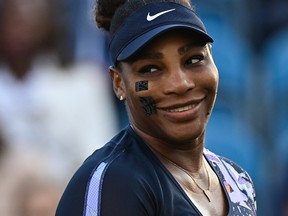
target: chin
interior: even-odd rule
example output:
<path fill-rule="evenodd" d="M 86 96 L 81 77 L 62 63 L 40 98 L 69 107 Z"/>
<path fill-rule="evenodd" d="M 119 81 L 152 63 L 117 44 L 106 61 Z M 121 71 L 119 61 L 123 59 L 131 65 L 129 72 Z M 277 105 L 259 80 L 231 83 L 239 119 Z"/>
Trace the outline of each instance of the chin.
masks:
<path fill-rule="evenodd" d="M 179 130 L 167 131 L 165 136 L 164 136 L 167 141 L 177 143 L 190 143 L 200 138 L 203 138 L 204 134 L 204 130 L 203 127 L 193 128 L 185 127 L 187 128 L 179 128 Z"/>

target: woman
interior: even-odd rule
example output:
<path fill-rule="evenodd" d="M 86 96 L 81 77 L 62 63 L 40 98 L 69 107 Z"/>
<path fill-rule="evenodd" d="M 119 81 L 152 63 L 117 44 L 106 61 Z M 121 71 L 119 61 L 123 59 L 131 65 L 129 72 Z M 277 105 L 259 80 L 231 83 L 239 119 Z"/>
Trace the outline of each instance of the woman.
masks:
<path fill-rule="evenodd" d="M 71 40 L 69 33 L 70 24 L 69 9 L 64 14 L 60 13 L 67 1 L 41 0 L 1 0 L 0 10 L 0 123 L 3 127 L 3 135 L 9 147 L 23 154 L 23 149 L 29 153 L 33 151 L 45 152 L 46 157 L 53 158 L 64 179 L 64 171 L 69 178 L 84 160 L 95 148 L 95 142 L 102 146 L 115 134 L 118 128 L 113 99 L 110 90 L 110 85 L 107 81 L 107 77 L 104 73 L 100 62 L 78 61 L 73 61 L 71 47 L 67 46 Z M 98 97 L 102 97 L 100 104 Z M 109 116 L 108 120 L 105 116 Z"/>
<path fill-rule="evenodd" d="M 253 184 L 248 174 L 242 169 L 231 161 L 218 156 L 204 148 L 205 129 L 217 95 L 218 73 L 212 57 L 210 43 L 214 41 L 207 33 L 203 24 L 194 12 L 188 1 L 182 0 L 145 0 L 116 1 L 98 0 L 96 19 L 99 27 L 108 31 L 110 35 L 110 53 L 114 66 L 109 67 L 116 96 L 125 102 L 131 125 L 124 129 L 102 148 L 89 157 L 71 180 L 60 202 L 56 215 L 77 215 L 126 216 L 155 215 L 159 216 L 178 215 L 211 215 L 215 216 L 234 215 L 256 215 L 256 204 Z"/>

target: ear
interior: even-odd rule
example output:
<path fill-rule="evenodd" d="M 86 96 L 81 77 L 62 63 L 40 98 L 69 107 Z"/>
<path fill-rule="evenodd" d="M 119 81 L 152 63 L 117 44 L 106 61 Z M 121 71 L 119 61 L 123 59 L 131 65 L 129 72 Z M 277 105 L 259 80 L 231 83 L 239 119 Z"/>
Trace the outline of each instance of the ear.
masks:
<path fill-rule="evenodd" d="M 112 80 L 114 93 L 115 93 L 116 97 L 120 99 L 121 98 L 125 99 L 126 97 L 124 85 L 124 82 L 122 73 L 116 68 L 112 66 L 109 67 L 110 76 Z"/>

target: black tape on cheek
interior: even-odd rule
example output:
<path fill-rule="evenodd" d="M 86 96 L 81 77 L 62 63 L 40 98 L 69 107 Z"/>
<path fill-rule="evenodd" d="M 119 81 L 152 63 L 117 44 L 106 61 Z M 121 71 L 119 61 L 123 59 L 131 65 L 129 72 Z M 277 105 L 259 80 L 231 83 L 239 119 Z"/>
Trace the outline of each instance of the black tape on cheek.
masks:
<path fill-rule="evenodd" d="M 135 91 L 137 92 L 144 91 L 148 90 L 148 81 L 146 80 L 142 81 L 139 81 L 135 83 Z"/>
<path fill-rule="evenodd" d="M 141 106 L 146 116 L 149 116 L 156 113 L 156 106 L 155 102 L 152 97 L 140 97 L 140 100 Z"/>

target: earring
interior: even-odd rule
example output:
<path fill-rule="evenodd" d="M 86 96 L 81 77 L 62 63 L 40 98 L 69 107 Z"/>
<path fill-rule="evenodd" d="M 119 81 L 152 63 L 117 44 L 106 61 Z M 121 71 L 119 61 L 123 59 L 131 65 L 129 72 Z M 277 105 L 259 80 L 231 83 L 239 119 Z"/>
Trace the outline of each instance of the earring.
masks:
<path fill-rule="evenodd" d="M 124 99 L 122 95 L 121 95 L 119 99 L 121 101 L 125 100 Z"/>

